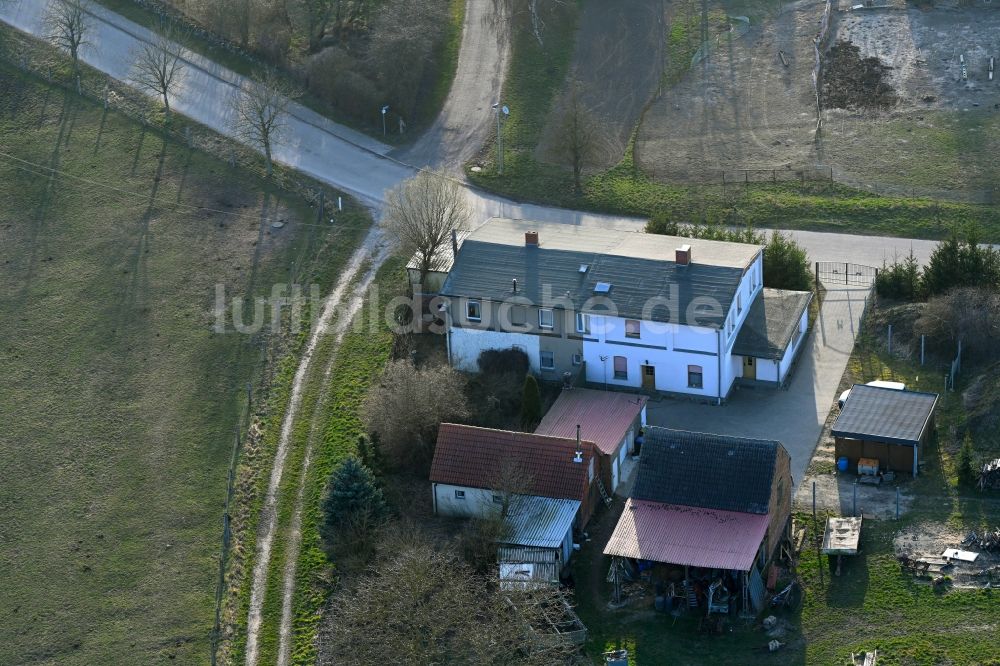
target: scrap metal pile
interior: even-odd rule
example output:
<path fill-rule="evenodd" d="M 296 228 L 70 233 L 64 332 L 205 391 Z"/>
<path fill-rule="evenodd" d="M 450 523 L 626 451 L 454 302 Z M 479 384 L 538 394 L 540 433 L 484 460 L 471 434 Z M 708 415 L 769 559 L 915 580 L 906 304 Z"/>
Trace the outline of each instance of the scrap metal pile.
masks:
<path fill-rule="evenodd" d="M 971 531 L 962 543 L 962 547 L 970 547 L 989 552 L 1000 552 L 1000 528 L 996 528 L 991 530 L 988 529 L 981 532 Z"/>
<path fill-rule="evenodd" d="M 1000 490 L 1000 458 L 985 463 L 982 467 L 977 485 L 980 490 L 988 490 L 986 489 Z"/>

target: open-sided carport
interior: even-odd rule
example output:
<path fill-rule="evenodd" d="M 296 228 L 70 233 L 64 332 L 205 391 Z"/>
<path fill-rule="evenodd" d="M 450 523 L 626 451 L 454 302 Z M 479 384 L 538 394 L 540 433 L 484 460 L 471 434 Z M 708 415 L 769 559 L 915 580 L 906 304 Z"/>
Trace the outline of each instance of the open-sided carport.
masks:
<path fill-rule="evenodd" d="M 878 460 L 881 469 L 905 472 L 909 471 L 916 478 L 918 470 L 920 448 L 926 444 L 934 430 L 934 412 L 939 396 L 933 393 L 899 390 L 867 385 L 854 385 L 842 410 L 831 430 L 835 440 L 835 458 L 847 457 L 851 468 L 856 468 L 859 458 L 873 458 Z"/>

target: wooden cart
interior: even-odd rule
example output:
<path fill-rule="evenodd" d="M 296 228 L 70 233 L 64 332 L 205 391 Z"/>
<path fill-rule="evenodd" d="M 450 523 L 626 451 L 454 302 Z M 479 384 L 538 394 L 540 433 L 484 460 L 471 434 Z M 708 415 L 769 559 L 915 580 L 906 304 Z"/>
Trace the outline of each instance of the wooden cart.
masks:
<path fill-rule="evenodd" d="M 832 517 L 827 520 L 821 551 L 824 555 L 837 556 L 837 563 L 835 575 L 840 575 L 842 556 L 847 555 L 857 555 L 862 523 L 862 517 Z"/>

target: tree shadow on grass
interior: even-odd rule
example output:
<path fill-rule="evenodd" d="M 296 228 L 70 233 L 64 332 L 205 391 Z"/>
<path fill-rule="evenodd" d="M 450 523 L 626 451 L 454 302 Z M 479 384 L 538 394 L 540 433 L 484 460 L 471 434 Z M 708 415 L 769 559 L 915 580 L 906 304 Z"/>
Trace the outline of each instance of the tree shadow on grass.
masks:
<path fill-rule="evenodd" d="M 45 254 L 48 240 L 46 234 L 51 225 L 50 217 L 53 213 L 54 200 L 58 193 L 58 171 L 60 167 L 62 146 L 68 134 L 68 128 L 78 112 L 75 97 L 65 91 L 59 117 L 59 130 L 51 153 L 45 165 L 46 172 L 38 175 L 45 178 L 45 183 L 40 194 L 40 198 L 30 218 L 29 249 L 25 280 L 21 291 L 22 301 L 28 296 L 39 260 L 49 260 Z M 47 97 L 51 89 L 47 87 L 46 92 Z"/>
<path fill-rule="evenodd" d="M 131 254 L 127 257 L 126 267 L 123 271 L 125 283 L 118 306 L 116 334 L 132 323 L 139 321 L 148 313 L 149 301 L 149 281 L 147 256 L 151 250 L 150 222 L 157 209 L 157 197 L 162 178 L 169 143 L 166 138 L 161 138 L 161 145 L 157 160 L 157 169 L 153 177 L 146 206 L 140 217 L 131 241 Z M 137 313 L 143 316 L 137 318 Z"/>
<path fill-rule="evenodd" d="M 109 112 L 107 108 L 105 107 L 102 114 L 96 138 L 93 153 L 96 157 L 98 153 L 101 145 L 101 142 L 106 124 L 107 117 Z"/>

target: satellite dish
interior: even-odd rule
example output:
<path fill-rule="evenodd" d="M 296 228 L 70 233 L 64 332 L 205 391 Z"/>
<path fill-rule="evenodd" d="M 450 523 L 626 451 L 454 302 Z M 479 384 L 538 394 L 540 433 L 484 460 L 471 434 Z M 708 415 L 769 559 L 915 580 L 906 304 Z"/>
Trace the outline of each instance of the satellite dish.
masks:
<path fill-rule="evenodd" d="M 504 105 L 502 108 L 502 113 L 503 111 L 504 115 L 509 115 L 510 111 L 508 106 Z"/>

